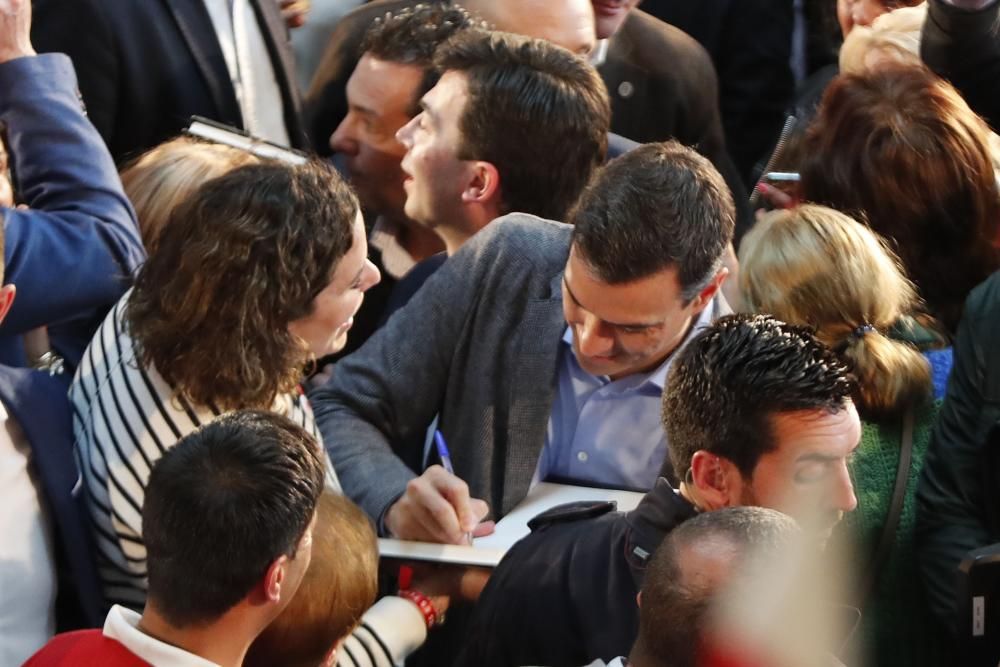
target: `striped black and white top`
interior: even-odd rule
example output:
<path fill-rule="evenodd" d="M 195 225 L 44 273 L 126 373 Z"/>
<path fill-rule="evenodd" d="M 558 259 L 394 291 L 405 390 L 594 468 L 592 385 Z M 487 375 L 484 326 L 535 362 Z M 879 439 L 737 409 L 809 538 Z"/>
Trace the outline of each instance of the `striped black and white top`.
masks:
<path fill-rule="evenodd" d="M 104 320 L 84 354 L 70 390 L 76 453 L 96 544 L 99 572 L 107 601 L 141 611 L 146 599 L 146 554 L 141 531 L 141 510 L 148 478 L 154 463 L 183 437 L 224 413 L 214 406 L 195 406 L 178 396 L 155 368 L 141 366 L 132 340 L 124 326 L 124 314 L 130 292 L 125 294 Z M 393 599 L 381 601 L 365 616 L 363 625 L 342 647 L 359 658 L 354 665 L 400 665 L 404 657 L 423 642 L 426 632 L 422 615 L 409 601 Z M 294 420 L 323 444 L 307 398 L 299 391 L 277 397 L 273 410 Z M 339 493 L 340 487 L 334 470 L 327 457 L 327 487 Z"/>

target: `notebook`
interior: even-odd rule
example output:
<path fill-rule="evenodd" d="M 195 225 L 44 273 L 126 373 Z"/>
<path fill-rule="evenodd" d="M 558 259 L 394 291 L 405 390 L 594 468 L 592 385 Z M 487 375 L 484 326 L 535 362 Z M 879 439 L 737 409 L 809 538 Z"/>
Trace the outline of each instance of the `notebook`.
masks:
<path fill-rule="evenodd" d="M 533 487 L 522 502 L 496 524 L 496 529 L 493 534 L 475 539 L 473 545 L 450 545 L 385 538 L 378 539 L 380 554 L 383 558 L 429 561 L 460 565 L 495 567 L 511 547 L 519 540 L 529 534 L 528 522 L 537 515 L 551 508 L 562 504 L 581 501 L 615 501 L 620 512 L 635 509 L 644 493 L 605 489 L 542 482 Z"/>

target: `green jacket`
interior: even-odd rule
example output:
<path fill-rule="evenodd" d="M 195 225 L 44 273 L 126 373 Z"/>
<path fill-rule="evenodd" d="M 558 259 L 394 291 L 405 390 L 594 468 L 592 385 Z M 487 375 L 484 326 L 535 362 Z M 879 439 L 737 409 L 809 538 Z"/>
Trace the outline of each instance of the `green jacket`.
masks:
<path fill-rule="evenodd" d="M 929 613 L 923 590 L 919 584 L 914 548 L 916 517 L 916 488 L 939 405 L 932 403 L 915 414 L 913 447 L 907 488 L 894 544 L 878 576 L 875 586 L 864 605 L 857 640 L 863 656 L 859 664 L 878 667 L 936 667 L 948 665 L 945 641 Z M 902 419 L 890 422 L 863 424 L 862 438 L 851 467 L 859 507 L 846 517 L 838 536 L 852 542 L 858 574 L 862 575 L 872 563 L 887 516 L 895 482 L 902 437 Z"/>
<path fill-rule="evenodd" d="M 988 481 L 999 472 L 987 446 L 990 431 L 1000 418 L 1000 273 L 996 273 L 972 291 L 966 302 L 963 319 L 957 333 L 954 349 L 954 365 L 938 421 L 935 426 L 917 492 L 918 508 L 917 543 L 919 562 L 929 602 L 934 613 L 950 628 L 955 625 L 957 569 L 964 556 L 973 549 L 1000 542 L 996 508 L 1000 503 L 1000 491 Z"/>

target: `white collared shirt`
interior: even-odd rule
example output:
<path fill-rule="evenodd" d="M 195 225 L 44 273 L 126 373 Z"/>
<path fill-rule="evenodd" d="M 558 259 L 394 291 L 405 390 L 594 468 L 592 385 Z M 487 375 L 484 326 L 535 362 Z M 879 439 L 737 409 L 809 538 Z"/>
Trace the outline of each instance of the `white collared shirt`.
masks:
<path fill-rule="evenodd" d="M 409 253 L 399 242 L 401 227 L 398 223 L 392 222 L 383 216 L 379 216 L 376 221 L 369 235 L 369 245 L 379 250 L 381 254 L 381 262 L 383 267 L 388 275 L 398 280 L 405 276 L 417 263 Z"/>
<path fill-rule="evenodd" d="M 138 627 L 141 616 L 137 613 L 116 604 L 109 612 L 103 630 L 103 635 L 120 643 L 135 656 L 147 662 L 154 667 L 220 667 L 216 664 L 181 649 L 156 639 L 142 632 Z"/>
<path fill-rule="evenodd" d="M 51 638 L 55 630 L 56 574 L 51 521 L 43 501 L 43 495 L 31 462 L 31 448 L 18 424 L 11 417 L 0 402 L 0 500 L 3 508 L 0 512 L 0 665 L 20 665 Z"/>
<path fill-rule="evenodd" d="M 227 65 L 243 118 L 244 128 L 256 137 L 284 146 L 289 146 L 289 137 L 284 115 L 284 103 L 268 48 L 250 0 L 204 0 Z"/>
<path fill-rule="evenodd" d="M 591 65 L 596 68 L 601 66 L 606 62 L 609 45 L 608 43 L 608 39 L 601 39 L 596 42 L 595 46 L 589 55 L 588 59 Z"/>

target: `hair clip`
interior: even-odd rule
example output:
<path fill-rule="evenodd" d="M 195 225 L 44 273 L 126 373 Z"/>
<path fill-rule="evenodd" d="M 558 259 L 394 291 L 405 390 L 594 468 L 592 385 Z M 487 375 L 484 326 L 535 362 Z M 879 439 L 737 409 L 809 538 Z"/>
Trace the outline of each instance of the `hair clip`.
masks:
<path fill-rule="evenodd" d="M 871 333 L 876 331 L 876 328 L 871 324 L 866 322 L 854 329 L 851 334 L 853 338 L 859 339 L 863 338 L 866 334 Z"/>

